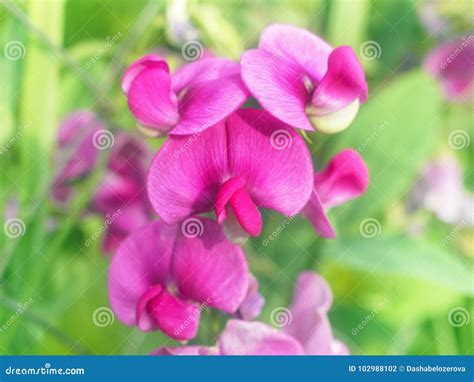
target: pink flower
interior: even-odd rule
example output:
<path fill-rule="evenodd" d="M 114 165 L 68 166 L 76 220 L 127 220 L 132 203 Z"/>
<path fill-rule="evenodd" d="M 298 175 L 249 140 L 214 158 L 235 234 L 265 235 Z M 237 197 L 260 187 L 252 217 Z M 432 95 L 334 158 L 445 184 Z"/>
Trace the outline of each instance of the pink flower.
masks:
<path fill-rule="evenodd" d="M 122 80 L 122 89 L 128 97 L 128 102 L 131 112 L 142 126 L 151 131 L 153 135 L 162 135 L 168 133 L 183 135 L 199 132 L 221 121 L 244 103 L 248 95 L 244 85 L 240 78 L 240 65 L 224 58 L 204 58 L 184 66 L 171 75 L 166 61 L 156 55 L 147 55 L 133 63 L 126 71 Z"/>
<path fill-rule="evenodd" d="M 332 303 L 332 293 L 324 279 L 312 272 L 302 272 L 298 277 L 292 303 L 287 313 L 286 321 L 288 325 L 281 330 L 276 329 L 260 322 L 250 322 L 235 320 L 230 320 L 218 340 L 217 345 L 213 347 L 193 346 L 188 346 L 172 348 L 160 348 L 151 353 L 157 355 L 305 355 L 344 355 L 349 354 L 346 344 L 334 339 L 328 318 L 327 313 Z"/>
<path fill-rule="evenodd" d="M 241 58 L 242 77 L 251 93 L 267 111 L 280 120 L 294 127 L 310 131 L 315 129 L 328 133 L 338 132 L 348 127 L 355 117 L 359 108 L 359 104 L 365 102 L 368 96 L 368 90 L 363 70 L 353 50 L 347 46 L 333 48 L 320 38 L 305 30 L 293 26 L 276 24 L 264 30 L 260 37 L 259 48 L 245 52 Z"/>
<path fill-rule="evenodd" d="M 102 129 L 106 128 L 105 124 L 99 120 L 97 116 L 92 112 L 84 110 L 79 110 L 67 116 L 63 121 L 58 131 L 57 144 L 57 150 L 55 154 L 55 164 L 59 167 L 57 173 L 52 191 L 53 200 L 58 203 L 65 203 L 70 200 L 73 192 L 71 182 L 75 181 L 89 174 L 96 167 L 99 151 L 94 145 L 93 137 Z"/>
<path fill-rule="evenodd" d="M 137 325 L 142 331 L 160 330 L 172 338 L 179 340 L 190 340 L 197 334 L 201 309 L 212 307 L 231 314 L 237 310 L 244 298 L 248 287 L 248 270 L 243 249 L 227 241 L 219 225 L 211 220 L 204 218 L 194 218 L 198 229 L 193 231 L 186 228 L 185 224 L 168 226 L 162 222 L 156 221 L 130 235 L 120 246 L 112 261 L 109 272 L 109 297 L 112 308 L 120 321 L 128 325 Z"/>
<path fill-rule="evenodd" d="M 432 51 L 425 60 L 425 69 L 430 73 L 436 76 L 441 82 L 443 86 L 445 95 L 450 101 L 467 101 L 473 94 L 473 90 L 474 76 L 472 70 L 472 64 L 474 61 L 474 36 L 471 35 L 466 38 L 445 42 Z"/>
<path fill-rule="evenodd" d="M 234 113 L 228 119 L 217 124 L 198 135 L 190 137 L 181 137 L 171 136 L 156 155 L 150 167 L 148 179 L 148 194 L 152 205 L 159 216 L 168 224 L 176 223 L 192 215 L 214 211 L 220 224 L 226 221 L 228 227 L 237 226 L 252 236 L 259 236 L 262 226 L 262 220 L 259 207 L 270 208 L 289 216 L 295 215 L 303 208 L 309 199 L 312 190 L 313 172 L 311 157 L 303 140 L 293 129 L 261 110 L 245 109 Z"/>
<path fill-rule="evenodd" d="M 94 194 L 91 205 L 93 210 L 103 215 L 106 220 L 107 232 L 103 245 L 104 252 L 114 252 L 120 243 L 130 233 L 152 221 L 153 215 L 153 210 L 148 200 L 146 192 L 146 171 L 151 159 L 151 152 L 145 142 L 127 133 L 118 133 L 114 138 L 114 144 L 108 161 L 104 178 Z"/>
<path fill-rule="evenodd" d="M 330 238 L 335 238 L 335 232 L 327 216 L 328 210 L 345 202 L 359 196 L 365 192 L 368 186 L 369 180 L 369 175 L 368 170 L 363 160 L 355 150 L 349 149 L 344 149 L 332 158 L 326 168 L 323 171 L 314 173 L 314 189 L 311 197 L 303 212 L 312 224 L 315 230 L 321 237 Z"/>

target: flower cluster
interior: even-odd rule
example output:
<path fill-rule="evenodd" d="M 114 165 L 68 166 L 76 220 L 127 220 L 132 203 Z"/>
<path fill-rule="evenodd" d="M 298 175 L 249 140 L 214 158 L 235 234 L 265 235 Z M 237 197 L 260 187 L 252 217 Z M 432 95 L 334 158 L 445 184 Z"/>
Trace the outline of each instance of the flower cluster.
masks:
<path fill-rule="evenodd" d="M 327 314 L 332 302 L 331 291 L 325 281 L 314 273 L 306 271 L 298 275 L 292 305 L 287 309 L 290 319 L 285 327 L 276 329 L 255 320 L 265 302 L 258 291 L 258 281 L 250 272 L 242 245 L 246 238 L 259 236 L 263 227 L 262 209 L 270 209 L 292 218 L 300 213 L 308 219 L 321 237 L 332 238 L 336 235 L 327 215 L 328 210 L 362 194 L 368 186 L 368 171 L 360 155 L 354 149 L 345 149 L 332 158 L 326 168 L 315 171 L 310 151 L 298 130 L 338 133 L 350 125 L 368 94 L 364 73 L 352 49 L 346 46 L 334 48 L 308 31 L 285 25 L 272 25 L 262 33 L 258 48 L 243 53 L 240 63 L 209 56 L 187 64 L 172 73 L 166 61 L 157 55 L 149 54 L 134 62 L 124 73 L 122 85 L 131 112 L 139 124 L 139 130 L 149 137 L 167 137 L 151 162 L 146 178 L 133 157 L 123 161 L 123 152 L 128 152 L 133 143 L 128 137 L 107 162 L 109 181 L 97 190 L 92 207 L 103 214 L 120 207 L 124 211 L 131 211 L 115 229 L 118 240 L 107 248 L 119 247 L 112 259 L 109 274 L 109 295 L 111 306 L 120 321 L 144 331 L 159 330 L 175 340 L 188 341 L 196 337 L 202 310 L 210 307 L 231 316 L 215 347 L 187 346 L 158 349 L 155 354 L 348 354 L 348 348 L 333 337 Z M 153 221 L 147 209 L 149 204 L 160 219 Z M 80 144 L 75 150 L 86 150 Z M 140 191 L 146 187 L 146 196 Z"/>

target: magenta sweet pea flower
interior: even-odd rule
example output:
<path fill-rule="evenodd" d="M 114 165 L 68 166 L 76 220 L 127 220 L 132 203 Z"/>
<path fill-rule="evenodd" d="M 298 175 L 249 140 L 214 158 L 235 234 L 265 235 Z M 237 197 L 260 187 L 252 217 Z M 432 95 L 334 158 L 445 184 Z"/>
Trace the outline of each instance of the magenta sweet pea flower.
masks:
<path fill-rule="evenodd" d="M 145 142 L 134 136 L 122 132 L 115 135 L 113 147 L 108 161 L 104 178 L 94 194 L 91 205 L 93 210 L 103 215 L 106 220 L 107 231 L 103 246 L 104 251 L 109 253 L 115 251 L 122 240 L 126 238 L 130 233 L 152 221 L 153 217 L 153 210 L 148 200 L 146 192 L 146 174 L 151 158 L 151 152 Z"/>
<path fill-rule="evenodd" d="M 327 216 L 328 210 L 345 202 L 359 196 L 365 192 L 368 186 L 369 180 L 369 175 L 368 170 L 362 158 L 355 150 L 349 149 L 344 149 L 332 158 L 326 168 L 323 171 L 314 173 L 314 189 L 310 199 L 303 212 L 312 224 L 315 230 L 321 237 L 330 238 L 335 238 L 335 232 Z"/>
<path fill-rule="evenodd" d="M 303 140 L 293 129 L 261 110 L 244 109 L 236 112 L 224 121 L 217 124 L 195 137 L 181 137 L 171 136 L 158 152 L 151 165 L 148 178 L 148 195 L 157 214 L 168 224 L 176 223 L 192 215 L 208 212 L 214 210 L 219 223 L 227 222 L 229 228 L 235 223 L 251 236 L 259 236 L 262 226 L 262 220 L 259 208 L 270 208 L 288 216 L 296 215 L 305 205 L 311 195 L 313 177 L 311 156 Z"/>
<path fill-rule="evenodd" d="M 446 98 L 451 101 L 465 101 L 472 100 L 473 92 L 474 77 L 472 67 L 474 60 L 474 36 L 472 35 L 457 40 L 445 42 L 433 50 L 428 56 L 425 61 L 425 67 L 428 72 L 434 75 L 441 81 Z"/>
<path fill-rule="evenodd" d="M 248 269 L 243 250 L 227 240 L 220 226 L 212 220 L 205 218 L 193 218 L 199 230 L 190 230 L 185 227 L 185 223 L 170 226 L 158 221 L 154 222 L 130 235 L 120 246 L 112 261 L 109 272 L 109 297 L 112 308 L 119 320 L 128 325 L 137 325 L 142 331 L 160 330 L 170 337 L 179 340 L 189 340 L 195 337 L 198 329 L 200 313 L 205 308 L 212 307 L 231 314 L 236 311 L 244 299 L 248 286 Z"/>
<path fill-rule="evenodd" d="M 305 355 L 344 355 L 349 354 L 347 346 L 333 337 L 332 330 L 327 315 L 329 309 L 332 303 L 332 293 L 324 279 L 312 272 L 302 272 L 298 277 L 292 303 L 288 312 L 287 325 L 281 331 L 260 322 L 249 322 L 237 320 L 230 320 L 219 338 L 216 346 L 210 347 L 199 346 L 167 347 L 157 349 L 151 354 L 158 355 Z"/>
<path fill-rule="evenodd" d="M 368 96 L 368 90 L 363 70 L 353 50 L 347 46 L 333 48 L 324 41 L 306 30 L 292 26 L 275 24 L 268 27 L 261 34 L 258 49 L 250 50 L 244 53 L 241 60 L 242 77 L 251 93 L 267 111 L 280 120 L 294 127 L 310 131 L 315 129 L 327 133 L 336 133 L 348 127 L 355 117 L 361 103 L 365 102 Z"/>
<path fill-rule="evenodd" d="M 55 164 L 59 167 L 57 173 L 52 190 L 53 199 L 58 203 L 66 203 L 71 197 L 73 192 L 71 183 L 90 173 L 96 167 L 99 151 L 94 145 L 94 135 L 106 128 L 105 124 L 99 120 L 95 113 L 84 110 L 79 110 L 67 116 L 62 122 L 58 131 L 57 144 L 57 149 L 55 155 Z"/>
<path fill-rule="evenodd" d="M 171 76 L 167 62 L 157 55 L 147 55 L 133 63 L 126 71 L 122 80 L 122 88 L 127 96 L 130 110 L 140 124 L 152 134 L 156 136 L 170 133 L 178 135 L 192 134 L 206 129 L 222 120 L 243 104 L 248 97 L 248 93 L 240 77 L 240 64 L 223 58 L 206 58 L 184 65 Z"/>

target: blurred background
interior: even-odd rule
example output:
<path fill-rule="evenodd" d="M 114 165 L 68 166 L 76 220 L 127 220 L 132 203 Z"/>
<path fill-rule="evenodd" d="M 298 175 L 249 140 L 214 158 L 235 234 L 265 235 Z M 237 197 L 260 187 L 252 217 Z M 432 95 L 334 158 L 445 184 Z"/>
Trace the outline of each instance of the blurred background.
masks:
<path fill-rule="evenodd" d="M 109 224 L 90 204 L 103 178 L 113 144 L 103 146 L 93 172 L 74 180 L 67 203 L 58 203 L 54 195 L 59 171 L 66 161 L 58 135 L 61 121 L 77 110 L 93 111 L 112 138 L 121 130 L 140 137 L 120 87 L 120 77 L 128 64 L 151 50 L 167 58 L 172 69 L 192 59 L 193 54 L 225 55 L 238 61 L 243 50 L 257 46 L 260 32 L 272 22 L 289 23 L 309 29 L 334 45 L 351 45 L 363 64 L 369 84 L 369 101 L 362 105 L 354 124 L 334 137 L 317 133 L 310 136 L 315 166 L 321 169 L 340 148 L 354 147 L 367 162 L 371 175 L 369 191 L 361 198 L 330 211 L 330 218 L 337 230 L 337 240 L 319 239 L 308 222 L 299 217 L 289 220 L 266 211 L 263 235 L 244 244 L 247 256 L 267 303 L 259 319 L 269 323 L 276 308 L 288 306 L 297 273 L 308 268 L 323 274 L 335 292 L 330 317 L 336 337 L 346 342 L 353 354 L 473 354 L 474 291 L 473 196 L 474 191 L 472 89 L 455 87 L 454 97 L 447 80 L 473 84 L 473 1 L 360 0 L 154 1 L 135 0 L 21 1 L 1 0 L 0 9 L 1 52 L 0 57 L 0 218 L 0 354 L 146 354 L 161 345 L 174 343 L 159 333 L 144 333 L 119 323 L 110 311 L 107 296 L 107 272 L 110 256 L 103 247 Z M 456 41 L 438 65 L 444 72 L 430 70 L 425 58 L 446 41 Z M 205 310 L 197 343 L 211 343 L 207 329 L 213 312 Z M 138 138 L 156 152 L 163 139 Z M 470 65 L 457 64 L 470 51 Z M 197 53 L 186 51 L 192 41 Z M 224 319 L 211 321 L 223 327 Z"/>

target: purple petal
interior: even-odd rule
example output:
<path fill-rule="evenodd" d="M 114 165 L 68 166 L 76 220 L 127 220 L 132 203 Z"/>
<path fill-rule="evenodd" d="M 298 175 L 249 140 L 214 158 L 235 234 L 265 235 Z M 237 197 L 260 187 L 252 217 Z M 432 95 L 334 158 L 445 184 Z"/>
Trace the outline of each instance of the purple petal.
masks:
<path fill-rule="evenodd" d="M 62 123 L 58 132 L 58 147 L 56 155 L 55 162 L 63 166 L 56 178 L 58 182 L 64 182 L 76 179 L 93 170 L 97 162 L 99 150 L 94 146 L 94 136 L 99 130 L 107 128 L 104 124 L 98 120 L 97 116 L 92 112 L 80 110 L 70 114 Z"/>
<path fill-rule="evenodd" d="M 171 90 L 171 77 L 167 70 L 160 66 L 148 66 L 140 71 L 135 77 L 131 83 L 128 93 L 128 103 L 130 110 L 135 117 L 143 126 L 155 130 L 159 133 L 166 133 L 176 125 L 179 120 L 178 105 L 178 101 L 176 95 Z"/>
<path fill-rule="evenodd" d="M 314 108 L 318 110 L 320 114 L 332 113 L 343 108 L 358 99 L 364 103 L 368 96 L 368 90 L 363 69 L 358 59 L 352 49 L 347 46 L 342 46 L 334 49 L 329 56 L 328 65 L 328 70 L 314 91 L 311 103 Z"/>
<path fill-rule="evenodd" d="M 278 330 L 260 322 L 251 322 L 235 320 L 230 320 L 219 339 L 218 344 L 221 354 L 226 355 L 302 355 L 304 352 L 299 342 L 292 337 Z"/>
<path fill-rule="evenodd" d="M 367 189 L 369 182 L 369 173 L 364 161 L 357 151 L 350 149 L 344 149 L 333 157 L 330 161 L 328 165 L 323 171 L 315 173 L 314 178 L 314 188 L 321 200 L 325 208 L 331 208 L 362 195 Z"/>
<path fill-rule="evenodd" d="M 327 61 L 332 49 L 330 45 L 320 38 L 307 30 L 290 25 L 274 24 L 265 29 L 260 36 L 259 49 L 263 50 L 277 57 L 290 62 L 297 63 L 311 78 L 314 82 L 318 82 L 323 77 L 327 70 Z"/>
<path fill-rule="evenodd" d="M 162 347 L 155 350 L 150 354 L 152 355 L 167 356 L 171 356 L 186 355 L 184 356 L 199 355 L 203 356 L 208 355 L 218 355 L 218 349 L 214 347 L 194 346 L 182 346 L 178 347 Z"/>
<path fill-rule="evenodd" d="M 235 312 L 244 299 L 248 286 L 248 269 L 244 253 L 240 247 L 232 244 L 227 240 L 221 228 L 216 222 L 203 218 L 192 218 L 184 221 L 181 226 L 182 234 L 176 243 L 172 268 L 174 283 L 183 297 L 199 302 L 203 305 L 214 307 L 229 313 Z"/>
<path fill-rule="evenodd" d="M 147 188 L 150 201 L 158 215 L 168 224 L 176 223 L 190 216 L 211 210 L 218 187 L 228 174 L 226 129 L 223 121 L 201 133 L 186 137 L 170 136 L 152 161 L 149 171 Z"/>
<path fill-rule="evenodd" d="M 242 78 L 253 96 L 258 100 L 262 107 L 275 117 L 288 124 L 305 130 L 312 131 L 314 130 L 306 115 L 305 108 L 310 99 L 310 94 L 305 84 L 305 71 L 301 66 L 283 59 L 268 52 L 261 50 L 249 50 L 242 55 L 241 63 L 242 67 Z"/>
<path fill-rule="evenodd" d="M 319 276 L 312 272 L 302 272 L 298 277 L 292 303 L 290 307 L 291 316 L 291 320 L 284 330 L 287 334 L 292 336 L 302 344 L 305 350 L 306 354 L 315 355 L 328 355 L 333 354 L 333 343 L 334 341 L 330 324 L 326 314 L 332 303 L 332 293 L 327 283 Z"/>
<path fill-rule="evenodd" d="M 168 65 L 164 59 L 158 56 L 153 54 L 149 54 L 142 57 L 130 65 L 125 72 L 122 79 L 122 84 L 121 82 L 123 92 L 127 95 L 130 89 L 132 83 L 140 72 L 141 72 L 146 68 L 153 68 L 162 69 L 169 73 L 169 69 Z"/>
<path fill-rule="evenodd" d="M 246 100 L 248 95 L 245 87 L 242 82 L 239 75 L 235 75 L 214 80 L 200 82 L 188 88 L 185 93 L 180 102 L 180 110 L 181 118 L 176 127 L 172 130 L 172 134 L 182 135 L 196 133 L 206 129 L 211 126 L 219 122 L 241 106 Z"/>
<path fill-rule="evenodd" d="M 431 52 L 425 60 L 425 65 L 426 70 L 439 78 L 442 83 L 446 97 L 452 101 L 461 101 L 465 98 L 471 96 L 473 87 L 474 77 L 472 73 L 472 64 L 474 61 L 474 46 L 471 35 L 468 39 L 459 39 L 443 43 Z"/>
<path fill-rule="evenodd" d="M 315 230 L 321 237 L 332 238 L 336 236 L 333 228 L 326 214 L 329 209 L 359 196 L 365 192 L 368 186 L 369 180 L 368 170 L 363 160 L 355 150 L 349 149 L 345 149 L 332 158 L 325 170 L 315 173 L 314 178 L 314 188 L 310 200 L 304 209 L 304 214 L 311 222 Z"/>
<path fill-rule="evenodd" d="M 229 144 L 229 170 L 232 175 L 246 179 L 246 188 L 256 205 L 260 207 L 270 208 L 290 217 L 297 214 L 304 206 L 311 196 L 313 177 L 313 169 L 311 156 L 302 138 L 290 127 L 280 122 L 264 111 L 252 109 L 243 109 L 234 114 L 228 119 L 227 126 Z"/>
<path fill-rule="evenodd" d="M 258 290 L 259 285 L 257 280 L 251 273 L 249 276 L 249 284 L 246 295 L 238 310 L 238 314 L 243 320 L 248 321 L 253 320 L 260 315 L 265 300 Z"/>
<path fill-rule="evenodd" d="M 169 276 L 172 252 L 178 227 L 170 227 L 160 222 L 154 222 L 131 234 L 120 246 L 112 260 L 109 272 L 109 299 L 112 307 L 119 320 L 128 325 L 137 325 L 136 307 L 143 294 L 147 291 L 150 286 L 159 284 L 164 285 Z"/>

